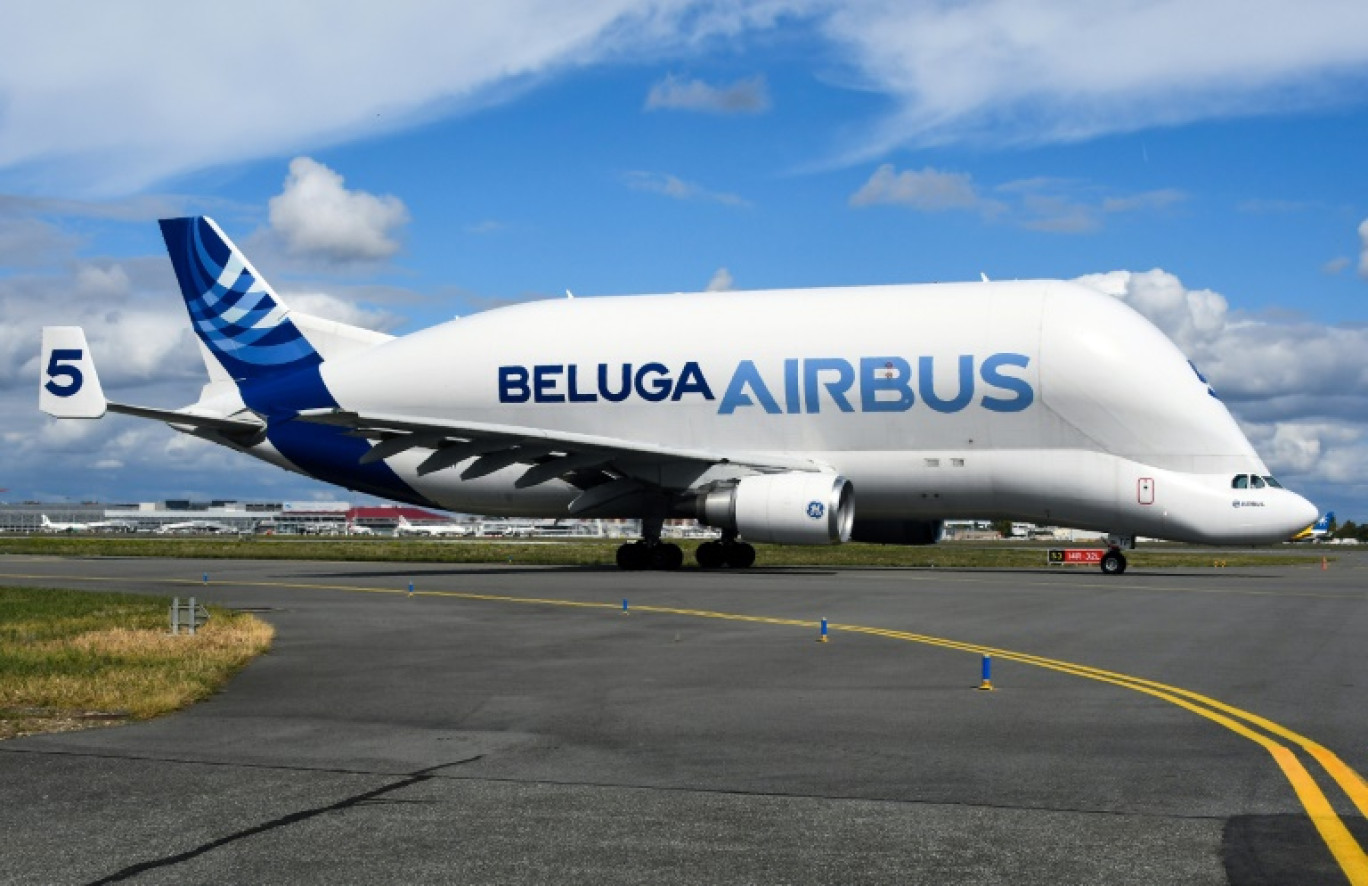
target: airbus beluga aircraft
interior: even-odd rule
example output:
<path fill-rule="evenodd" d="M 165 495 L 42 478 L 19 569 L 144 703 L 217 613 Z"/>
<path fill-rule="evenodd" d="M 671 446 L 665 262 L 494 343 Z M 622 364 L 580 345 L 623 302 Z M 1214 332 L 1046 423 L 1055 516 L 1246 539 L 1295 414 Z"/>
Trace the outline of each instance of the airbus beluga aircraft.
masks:
<path fill-rule="evenodd" d="M 1114 297 L 1072 283 L 1047 280 L 586 298 L 533 302 L 484 312 L 397 338 L 290 310 L 212 220 L 198 216 L 159 223 L 210 377 L 196 404 L 172 410 L 106 402 L 81 328 L 44 329 L 40 407 L 53 417 L 96 418 L 110 411 L 149 418 L 297 472 L 361 492 L 427 507 L 507 517 L 639 518 L 643 537 L 618 549 L 617 564 L 628 569 L 679 567 L 681 549 L 660 539 L 663 520 L 691 517 L 722 532 L 697 550 L 700 567 L 746 567 L 756 558 L 751 542 L 827 544 L 856 540 L 897 544 L 934 544 L 946 518 L 998 517 L 1104 531 L 1112 541 L 1101 568 L 1119 574 L 1136 535 L 1220 545 L 1282 541 L 1316 519 L 1314 506 L 1278 484 L 1205 379 L 1158 329 Z"/>

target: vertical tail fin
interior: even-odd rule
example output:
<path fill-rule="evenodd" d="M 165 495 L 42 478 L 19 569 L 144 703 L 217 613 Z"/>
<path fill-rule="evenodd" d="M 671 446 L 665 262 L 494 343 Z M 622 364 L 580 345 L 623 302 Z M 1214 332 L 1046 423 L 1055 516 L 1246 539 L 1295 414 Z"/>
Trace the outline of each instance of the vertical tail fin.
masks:
<path fill-rule="evenodd" d="M 195 331 L 206 350 L 206 363 L 212 358 L 227 376 L 235 380 L 256 379 L 320 364 L 323 358 L 289 318 L 289 310 L 232 241 L 207 216 L 160 220 L 160 227 Z M 211 376 L 219 375 L 211 366 Z"/>

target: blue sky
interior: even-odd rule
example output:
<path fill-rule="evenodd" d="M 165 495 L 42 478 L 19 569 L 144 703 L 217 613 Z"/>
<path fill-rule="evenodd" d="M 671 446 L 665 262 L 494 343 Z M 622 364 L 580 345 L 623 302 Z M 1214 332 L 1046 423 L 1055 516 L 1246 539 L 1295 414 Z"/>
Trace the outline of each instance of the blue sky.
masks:
<path fill-rule="evenodd" d="M 23 37 L 0 65 L 0 431 L 11 456 L 0 470 L 1 498 L 144 500 L 167 497 L 334 498 L 335 491 L 129 419 L 54 424 L 33 409 L 38 328 L 45 323 L 85 324 L 113 398 L 176 407 L 196 397 L 202 373 L 154 222 L 159 215 L 212 214 L 293 306 L 400 333 L 507 301 L 543 297 L 669 291 L 1028 277 L 1086 278 L 1149 315 L 1204 368 L 1275 472 L 1340 515 L 1368 520 L 1368 178 L 1361 171 L 1368 134 L 1368 5 L 1340 2 L 976 2 L 550 3 L 526 0 L 495 5 L 407 3 L 320 13 L 248 3 L 224 11 L 148 1 L 121 12 L 80 7 L 90 32 L 71 33 L 61 3 L 0 11 L 0 30 Z"/>

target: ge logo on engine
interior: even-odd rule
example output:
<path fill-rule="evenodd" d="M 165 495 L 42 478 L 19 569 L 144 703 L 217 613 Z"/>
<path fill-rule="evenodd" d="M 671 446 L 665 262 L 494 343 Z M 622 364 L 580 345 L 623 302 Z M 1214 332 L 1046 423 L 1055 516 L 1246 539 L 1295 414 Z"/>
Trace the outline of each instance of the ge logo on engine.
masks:
<path fill-rule="evenodd" d="M 821 519 L 825 513 L 825 506 L 820 502 L 814 500 L 807 505 L 806 510 L 807 516 L 815 520 Z"/>

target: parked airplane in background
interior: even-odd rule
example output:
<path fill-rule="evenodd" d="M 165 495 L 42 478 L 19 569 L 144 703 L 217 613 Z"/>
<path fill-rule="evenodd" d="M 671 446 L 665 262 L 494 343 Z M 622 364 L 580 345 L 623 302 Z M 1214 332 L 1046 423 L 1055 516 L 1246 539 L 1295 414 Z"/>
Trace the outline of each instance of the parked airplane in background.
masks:
<path fill-rule="evenodd" d="M 751 541 L 822 545 L 851 539 L 898 544 L 934 543 L 947 517 L 1001 518 L 1106 531 L 1113 537 L 1102 569 L 1121 573 L 1136 535 L 1192 542 L 1242 544 L 1281 541 L 1316 518 L 1316 508 L 1275 480 L 1206 381 L 1164 334 L 1118 299 L 1066 281 L 1025 281 L 562 299 L 503 307 L 397 338 L 290 310 L 212 220 L 203 217 L 163 220 L 160 225 L 211 379 L 196 404 L 176 410 L 107 403 L 80 327 L 44 329 L 40 406 L 57 417 L 94 418 L 110 411 L 161 420 L 180 430 L 328 482 L 415 505 L 502 516 L 640 518 L 644 538 L 617 551 L 623 568 L 678 568 L 682 550 L 660 538 L 664 519 L 693 516 L 723 533 L 697 549 L 699 565 L 744 567 L 755 560 Z"/>
<path fill-rule="evenodd" d="M 1289 539 L 1294 542 L 1320 542 L 1328 540 L 1335 515 L 1333 511 L 1329 511 L 1312 525 L 1307 527 Z"/>
<path fill-rule="evenodd" d="M 229 534 L 239 532 L 237 528 L 221 523 L 205 520 L 192 520 L 165 524 L 158 526 L 155 532 L 159 534 Z"/>
<path fill-rule="evenodd" d="M 45 513 L 41 515 L 40 531 L 44 532 L 61 533 L 68 533 L 85 532 L 90 530 L 92 524 L 81 522 L 52 522 Z"/>
<path fill-rule="evenodd" d="M 123 520 L 108 520 L 88 522 L 52 522 L 45 513 L 41 517 L 40 531 L 47 532 L 136 532 L 136 524 L 131 521 Z"/>
<path fill-rule="evenodd" d="M 349 535 L 366 536 L 371 536 L 375 534 L 374 530 L 367 526 L 358 524 L 350 520 L 346 522 L 345 530 L 345 534 Z"/>
<path fill-rule="evenodd" d="M 397 527 L 397 532 L 402 535 L 424 535 L 438 537 L 463 537 L 470 534 L 470 530 L 454 523 L 414 524 L 407 520 L 404 516 L 400 515 Z"/>

